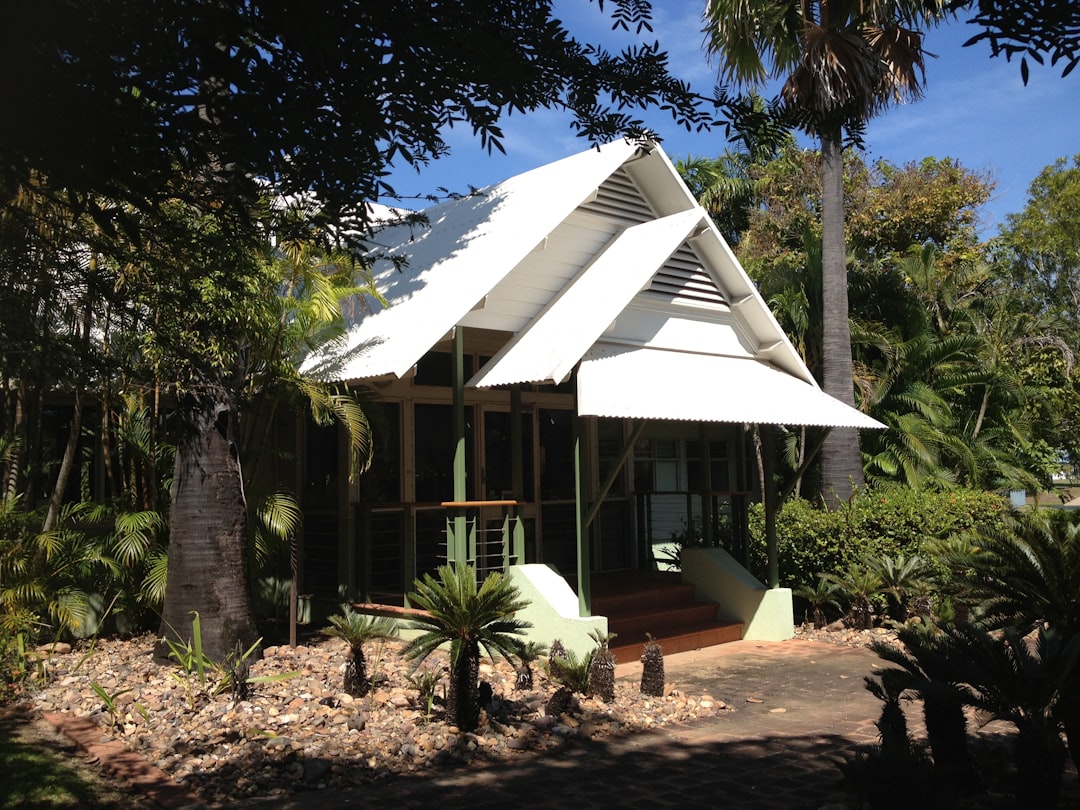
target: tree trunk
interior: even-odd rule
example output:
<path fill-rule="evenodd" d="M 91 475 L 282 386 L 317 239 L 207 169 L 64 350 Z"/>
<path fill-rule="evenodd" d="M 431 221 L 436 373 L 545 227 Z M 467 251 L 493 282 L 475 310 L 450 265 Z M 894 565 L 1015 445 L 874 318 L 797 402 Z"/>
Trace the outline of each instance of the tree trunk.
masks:
<path fill-rule="evenodd" d="M 82 422 L 82 400 L 81 389 L 76 387 L 74 397 L 73 414 L 69 429 L 69 433 L 61 463 L 42 528 L 43 533 L 50 532 L 56 528 L 59 518 L 68 484 L 75 465 Z"/>
<path fill-rule="evenodd" d="M 235 418 L 227 395 L 219 388 L 215 393 L 189 397 L 182 402 L 180 413 L 185 422 L 177 442 L 171 515 L 167 584 L 160 636 L 189 641 L 194 610 L 200 615 L 204 653 L 219 661 L 240 646 L 246 650 L 258 637 L 250 601 L 247 565 L 247 511 L 235 438 Z M 160 660 L 168 657 L 168 647 L 160 641 L 154 653 Z"/>
<path fill-rule="evenodd" d="M 843 200 L 843 165 L 840 132 L 822 136 L 823 179 L 822 211 L 822 291 L 824 391 L 854 408 L 853 369 L 848 308 L 848 298 Z M 854 489 L 863 486 L 863 475 L 857 428 L 833 428 L 827 436 L 821 450 L 821 494 L 826 504 L 833 507 L 849 499 Z"/>
<path fill-rule="evenodd" d="M 446 698 L 446 717 L 461 730 L 466 732 L 475 730 L 478 722 L 479 661 L 480 655 L 479 644 L 474 641 L 461 641 L 462 649 L 453 663 L 450 675 L 450 683 Z"/>

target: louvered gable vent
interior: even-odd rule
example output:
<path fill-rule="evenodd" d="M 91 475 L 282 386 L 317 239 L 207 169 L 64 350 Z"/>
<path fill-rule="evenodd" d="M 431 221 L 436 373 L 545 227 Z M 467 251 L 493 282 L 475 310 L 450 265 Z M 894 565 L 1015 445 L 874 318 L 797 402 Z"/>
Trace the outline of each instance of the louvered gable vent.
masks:
<path fill-rule="evenodd" d="M 668 301 L 681 301 L 710 306 L 726 306 L 726 301 L 710 277 L 701 266 L 701 262 L 691 247 L 685 243 L 656 274 L 647 292 Z M 602 184 L 593 200 L 581 206 L 581 210 L 613 221 L 624 227 L 643 223 L 655 217 L 655 213 L 624 169 L 620 168 Z"/>
<path fill-rule="evenodd" d="M 690 246 L 684 243 L 656 274 L 647 292 L 660 296 L 668 300 L 679 300 L 715 306 L 726 306 L 726 302 L 710 276 L 704 270 L 699 259 Z"/>
<path fill-rule="evenodd" d="M 614 173 L 600 186 L 594 199 L 581 206 L 580 210 L 606 218 L 625 226 L 640 224 L 654 218 L 655 213 L 624 169 L 621 168 Z"/>

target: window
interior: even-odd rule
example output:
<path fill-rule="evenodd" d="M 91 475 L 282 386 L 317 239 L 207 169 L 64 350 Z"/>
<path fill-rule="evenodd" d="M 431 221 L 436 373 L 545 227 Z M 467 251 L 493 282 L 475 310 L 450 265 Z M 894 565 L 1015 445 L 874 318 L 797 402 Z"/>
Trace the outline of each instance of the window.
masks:
<path fill-rule="evenodd" d="M 453 417 L 453 405 L 416 403 L 414 407 L 415 429 L 415 501 L 437 503 L 454 499 L 453 476 L 455 447 Z M 472 408 L 466 408 L 466 470 L 473 469 L 471 456 L 472 444 Z"/>
<path fill-rule="evenodd" d="M 361 496 L 364 501 L 375 503 L 401 502 L 401 404 L 396 402 L 379 402 L 374 404 L 371 415 L 372 419 L 371 429 L 374 446 L 371 467 L 360 477 Z"/>
<path fill-rule="evenodd" d="M 540 409 L 539 414 L 540 466 L 540 498 L 545 499 L 573 499 L 575 492 L 574 463 L 573 414 L 570 410 Z"/>

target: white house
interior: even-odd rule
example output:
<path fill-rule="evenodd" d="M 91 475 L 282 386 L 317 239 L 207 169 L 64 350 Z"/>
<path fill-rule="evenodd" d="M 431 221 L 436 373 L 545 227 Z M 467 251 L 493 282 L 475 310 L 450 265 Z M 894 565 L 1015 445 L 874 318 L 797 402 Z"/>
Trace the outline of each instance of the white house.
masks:
<path fill-rule="evenodd" d="M 709 622 L 728 619 L 736 634 L 780 639 L 792 632 L 790 592 L 761 586 L 736 562 L 744 547 L 746 502 L 760 494 L 749 425 L 879 428 L 881 424 L 822 392 L 705 211 L 696 203 L 660 146 L 619 142 L 586 151 L 426 211 L 427 226 L 399 226 L 377 233 L 372 256 L 396 256 L 407 264 L 373 258 L 377 285 L 388 305 L 370 300 L 349 334 L 350 348 L 364 348 L 337 371 L 338 381 L 368 385 L 377 392 L 384 421 L 377 429 L 380 445 L 374 469 L 350 485 L 340 473 L 344 461 L 332 434 L 309 434 L 306 466 L 308 585 L 322 580 L 359 601 L 400 604 L 413 579 L 448 558 L 509 571 L 534 604 L 529 613 L 539 632 L 579 641 L 589 629 L 606 624 L 602 588 L 619 579 L 645 594 L 657 568 L 656 549 L 691 534 L 718 548 L 684 552 L 681 576 L 698 600 L 714 604 Z M 676 638 L 681 629 L 659 616 L 618 626 Z M 683 646 L 710 642 L 687 631 Z"/>

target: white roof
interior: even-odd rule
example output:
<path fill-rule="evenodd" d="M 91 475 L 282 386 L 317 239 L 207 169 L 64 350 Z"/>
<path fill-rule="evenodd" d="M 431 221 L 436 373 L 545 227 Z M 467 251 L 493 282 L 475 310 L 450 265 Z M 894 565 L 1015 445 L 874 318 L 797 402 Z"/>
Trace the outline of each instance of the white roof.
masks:
<path fill-rule="evenodd" d="M 657 270 L 700 223 L 700 213 L 691 210 L 629 227 L 622 231 L 611 245 L 573 279 L 528 326 L 516 334 L 494 358 L 468 382 L 470 386 L 485 387 L 546 380 L 563 382 L 589 348 L 621 313 L 635 295 L 648 285 Z"/>
<path fill-rule="evenodd" d="M 565 380 L 578 367 L 579 412 L 585 414 L 652 418 L 832 426 L 883 427 L 875 421 L 823 393 L 705 211 L 697 204 L 663 151 L 619 141 L 528 172 L 468 197 L 426 210 L 428 226 L 399 226 L 379 233 L 373 257 L 376 283 L 389 306 L 369 302 L 371 311 L 350 329 L 347 350 L 366 347 L 343 364 L 336 378 L 347 381 L 390 375 L 403 376 L 456 326 L 506 333 L 507 341 L 467 384 L 476 387 Z M 384 255 L 408 259 L 401 270 Z"/>
<path fill-rule="evenodd" d="M 355 380 L 392 374 L 402 377 L 555 228 L 613 172 L 638 150 L 630 143 L 619 141 L 522 174 L 470 196 L 425 210 L 428 226 L 403 225 L 378 232 L 374 254 L 395 255 L 407 259 L 407 266 L 399 268 L 386 257 L 375 261 L 375 284 L 391 306 L 384 308 L 369 300 L 369 313 L 350 329 L 348 347 L 367 345 L 367 350 L 355 356 L 338 372 L 342 380 Z"/>
<path fill-rule="evenodd" d="M 879 422 L 824 393 L 817 387 L 753 358 L 715 355 L 598 343 L 585 355 L 578 372 L 577 387 L 578 412 L 583 415 L 677 420 L 868 428 L 882 428 Z"/>

